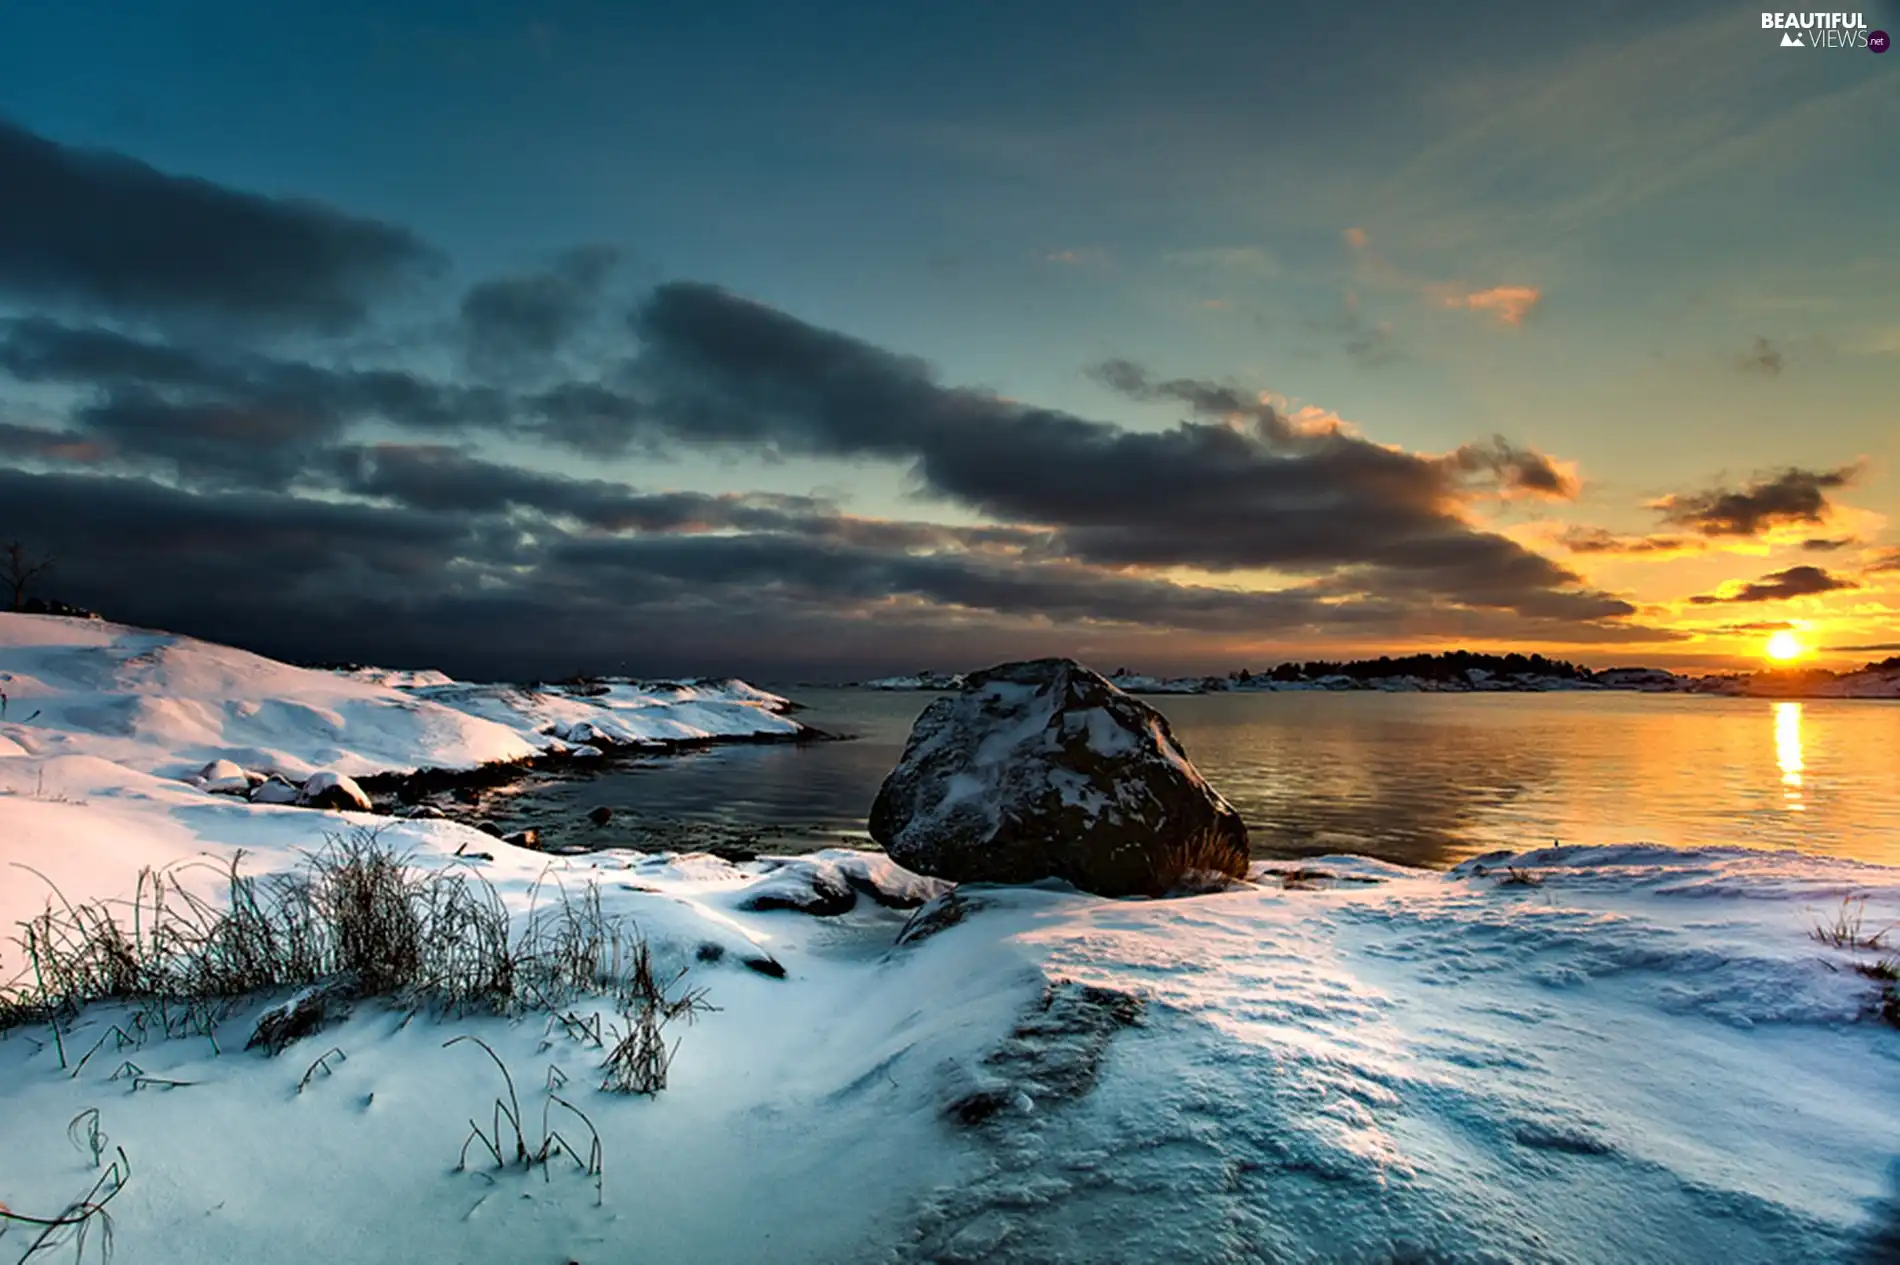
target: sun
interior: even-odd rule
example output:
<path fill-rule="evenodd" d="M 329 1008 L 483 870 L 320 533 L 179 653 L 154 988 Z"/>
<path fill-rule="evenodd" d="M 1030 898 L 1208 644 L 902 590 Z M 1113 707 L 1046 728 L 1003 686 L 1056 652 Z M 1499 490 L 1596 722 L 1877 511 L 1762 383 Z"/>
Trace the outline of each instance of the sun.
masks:
<path fill-rule="evenodd" d="M 1773 633 L 1767 640 L 1764 651 L 1769 659 L 1779 662 L 1787 662 L 1795 659 L 1806 653 L 1806 648 L 1793 631 L 1784 629 Z"/>

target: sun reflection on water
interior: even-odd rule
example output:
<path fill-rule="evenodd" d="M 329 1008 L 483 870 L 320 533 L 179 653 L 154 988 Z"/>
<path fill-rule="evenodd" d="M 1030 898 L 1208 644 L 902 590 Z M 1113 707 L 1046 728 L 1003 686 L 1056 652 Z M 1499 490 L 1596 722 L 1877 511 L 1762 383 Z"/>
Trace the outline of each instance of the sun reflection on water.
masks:
<path fill-rule="evenodd" d="M 1792 811 L 1804 811 L 1803 795 L 1802 706 L 1800 702 L 1778 702 L 1772 704 L 1777 762 L 1781 773 L 1785 806 Z"/>

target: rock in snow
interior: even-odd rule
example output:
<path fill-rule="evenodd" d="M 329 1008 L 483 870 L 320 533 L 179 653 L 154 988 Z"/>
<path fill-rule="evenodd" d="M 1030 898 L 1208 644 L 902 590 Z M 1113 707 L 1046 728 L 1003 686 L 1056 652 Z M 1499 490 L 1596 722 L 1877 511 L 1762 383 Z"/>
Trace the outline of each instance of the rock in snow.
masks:
<path fill-rule="evenodd" d="M 313 774 L 304 784 L 298 796 L 298 803 L 308 807 L 354 811 L 371 811 L 374 807 L 368 796 L 351 777 L 331 771 L 325 770 Z"/>
<path fill-rule="evenodd" d="M 871 810 L 870 833 L 900 866 L 956 881 L 1028 882 L 1052 876 L 1104 895 L 1148 893 L 1169 885 L 1184 867 L 1244 875 L 1248 853 L 1245 827 L 1237 812 L 1205 782 L 1186 757 L 1161 714 L 1070 659 L 1048 659 L 1000 665 L 969 677 L 961 693 L 932 702 L 917 720 L 898 765 L 886 779 Z"/>
<path fill-rule="evenodd" d="M 249 795 L 250 801 L 254 803 L 281 805 L 292 805 L 298 802 L 300 793 L 299 788 L 280 775 L 273 775 L 252 788 Z"/>
<path fill-rule="evenodd" d="M 190 781 L 200 789 L 212 793 L 237 794 L 247 793 L 253 784 L 253 780 L 242 767 L 227 759 L 217 759 L 206 764 Z"/>

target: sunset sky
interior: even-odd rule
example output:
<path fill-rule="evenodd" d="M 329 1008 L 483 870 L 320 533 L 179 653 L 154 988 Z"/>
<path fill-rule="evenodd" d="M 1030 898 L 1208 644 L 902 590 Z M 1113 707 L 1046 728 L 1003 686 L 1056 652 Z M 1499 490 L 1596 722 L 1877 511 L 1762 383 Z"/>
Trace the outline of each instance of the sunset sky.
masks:
<path fill-rule="evenodd" d="M 1534 649 L 1594 665 L 1757 666 L 1770 634 L 1787 627 L 1836 668 L 1900 652 L 1900 56 L 1781 47 L 1755 7 L 1483 6 L 1179 4 L 361 4 L 320 6 L 31 4 L 0 8 L 0 536 L 58 556 L 49 593 L 108 613 L 295 657 L 418 663 L 484 676 L 611 670 L 835 677 L 1056 653 L 1161 672 L 1427 649 Z M 1900 31 L 1900 6 L 1874 4 L 1867 24 Z"/>

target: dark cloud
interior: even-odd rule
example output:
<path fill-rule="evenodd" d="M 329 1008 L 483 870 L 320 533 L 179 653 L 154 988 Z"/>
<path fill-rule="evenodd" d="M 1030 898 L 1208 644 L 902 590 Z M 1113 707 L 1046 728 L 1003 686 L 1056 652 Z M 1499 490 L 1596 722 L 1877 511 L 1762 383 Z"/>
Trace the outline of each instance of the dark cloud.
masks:
<path fill-rule="evenodd" d="M 1580 490 L 1577 477 L 1544 453 L 1512 444 L 1500 435 L 1483 442 L 1467 444 L 1454 451 L 1448 459 L 1454 467 L 1468 474 L 1488 474 L 1495 477 L 1502 491 L 1508 494 L 1522 494 L 1558 500 L 1573 500 Z"/>
<path fill-rule="evenodd" d="M 149 341 L 103 327 L 72 327 L 38 317 L 0 322 L 0 371 L 21 381 L 90 388 L 91 395 L 73 409 L 72 426 L 124 460 L 160 460 L 181 478 L 212 477 L 219 481 L 281 487 L 353 425 L 367 420 L 430 433 L 505 429 L 513 422 L 513 401 L 501 389 L 431 381 L 406 370 L 337 368 L 241 353 L 216 355 L 179 345 Z"/>
<path fill-rule="evenodd" d="M 362 323 L 372 299 L 434 261 L 432 252 L 406 229 L 346 214 L 312 201 L 265 197 L 165 173 L 123 155 L 65 147 L 0 119 L 0 291 L 29 303 L 70 306 L 129 316 L 207 320 L 229 327 L 340 331 Z"/>
<path fill-rule="evenodd" d="M 813 498 L 760 493 L 716 494 L 677 492 L 642 494 L 619 482 L 569 478 L 481 460 L 461 450 L 440 446 L 388 444 L 350 449 L 336 454 L 342 489 L 362 496 L 393 501 L 418 510 L 484 515 L 526 510 L 548 517 L 570 519 L 584 527 L 610 532 L 692 533 L 722 530 L 783 531 L 822 516 L 835 515 L 835 508 Z"/>
<path fill-rule="evenodd" d="M 434 382 L 400 369 L 332 367 L 148 341 L 113 330 L 32 319 L 9 322 L 0 338 L 0 368 L 23 380 L 90 387 L 95 394 L 72 411 L 73 430 L 125 464 L 154 466 L 189 484 L 280 489 L 338 480 L 346 492 L 486 515 L 529 508 L 605 531 L 684 529 L 663 516 L 683 516 L 704 530 L 771 531 L 916 549 L 921 529 L 789 511 L 745 496 L 664 502 L 613 485 L 566 481 L 481 463 L 444 445 L 396 445 L 334 457 L 364 420 L 453 437 L 526 425 L 586 452 L 731 443 L 763 451 L 907 461 L 929 492 L 1006 522 L 983 541 L 934 529 L 935 547 L 1011 549 L 1111 568 L 1178 566 L 1215 570 L 1268 568 L 1321 577 L 1344 591 L 1386 591 L 1551 619 L 1610 620 L 1634 613 L 1623 600 L 1581 588 L 1576 573 L 1464 519 L 1463 500 L 1472 493 L 1572 495 L 1575 482 L 1549 458 L 1496 437 L 1435 458 L 1373 444 L 1332 424 L 1293 419 L 1234 386 L 1189 379 L 1154 380 L 1127 360 L 1101 367 L 1102 379 L 1139 398 L 1182 405 L 1194 419 L 1162 432 L 1131 431 L 939 384 L 926 365 L 703 285 L 661 286 L 635 314 L 640 353 L 615 382 L 567 383 L 519 401 L 501 388 Z"/>
<path fill-rule="evenodd" d="M 74 422 L 112 456 L 133 461 L 152 459 L 185 481 L 257 488 L 281 488 L 294 481 L 342 430 L 335 419 L 287 400 L 271 404 L 230 404 L 219 402 L 174 402 L 139 388 L 117 389 L 75 411 Z"/>
<path fill-rule="evenodd" d="M 1162 432 L 1131 431 L 938 383 L 926 363 L 805 323 L 772 308 L 700 284 L 660 286 L 635 315 L 643 346 L 632 373 L 642 398 L 620 395 L 629 441 L 749 445 L 787 453 L 907 460 L 928 491 L 1006 521 L 1047 526 L 1073 557 L 1105 566 L 1186 566 L 1217 570 L 1272 568 L 1310 573 L 1367 568 L 1369 588 L 1392 582 L 1469 604 L 1581 619 L 1621 617 L 1633 609 L 1614 597 L 1575 589 L 1578 575 L 1502 536 L 1471 526 L 1460 513 L 1471 475 L 1523 489 L 1561 484 L 1554 465 L 1500 441 L 1433 458 L 1391 449 L 1330 428 L 1307 429 L 1233 387 L 1185 379 L 1155 381 L 1126 360 L 1103 366 L 1097 376 L 1138 398 L 1173 401 L 1217 422 L 1189 421 Z"/>
<path fill-rule="evenodd" d="M 1732 593 L 1697 595 L 1689 599 L 1693 604 L 1747 603 L 1786 600 L 1861 587 L 1853 581 L 1832 574 L 1821 568 L 1809 565 L 1800 565 L 1767 574 L 1756 581 L 1748 582 Z"/>
<path fill-rule="evenodd" d="M 528 413 L 538 420 L 539 431 L 549 440 L 590 456 L 619 456 L 638 443 L 650 443 L 661 426 L 640 401 L 607 384 L 596 382 L 568 382 L 546 390 L 525 401 Z"/>
<path fill-rule="evenodd" d="M 1106 648 L 1169 630 L 1177 655 L 1214 654 L 1233 636 L 1340 637 L 1548 635 L 1583 642 L 1667 639 L 1671 634 L 1619 622 L 1588 626 L 1311 589 L 1259 593 L 1188 585 L 1022 555 L 1005 528 L 1004 551 L 986 553 L 965 529 L 848 519 L 807 498 L 651 496 L 580 480 L 520 481 L 498 492 L 482 482 L 508 478 L 507 467 L 404 454 L 377 453 L 367 477 L 389 479 L 375 504 L 254 491 L 188 491 L 140 478 L 0 471 L 9 530 L 62 557 L 58 595 L 129 621 L 218 638 L 288 657 L 428 662 L 469 675 L 519 676 L 587 670 L 843 673 L 899 669 L 921 655 L 955 663 L 1094 645 Z M 565 495 L 581 510 L 608 506 L 643 515 L 643 534 L 608 534 L 550 507 Z M 457 478 L 404 480 L 404 459 Z M 749 530 L 702 530 L 718 521 L 748 524 Z"/>
<path fill-rule="evenodd" d="M 1777 525 L 1798 523 L 1821 524 L 1833 509 L 1826 492 L 1852 484 L 1860 470 L 1851 466 L 1829 471 L 1815 471 L 1791 467 L 1770 478 L 1759 479 L 1737 491 L 1723 488 L 1668 497 L 1656 505 L 1667 522 L 1710 536 L 1755 536 Z"/>
<path fill-rule="evenodd" d="M 1046 558 L 1054 555 L 1047 532 L 1009 526 L 959 526 L 862 518 L 846 514 L 833 502 L 814 497 L 761 492 L 713 494 L 683 491 L 641 492 L 622 483 L 552 475 L 486 461 L 464 451 L 441 446 L 384 444 L 343 450 L 335 454 L 341 490 L 426 511 L 494 514 L 526 512 L 606 533 L 696 534 L 722 532 L 777 534 L 889 552 L 944 550 Z"/>
<path fill-rule="evenodd" d="M 0 422 L 0 455 L 14 460 L 29 459 L 72 464 L 88 464 L 97 462 L 111 455 L 109 447 L 96 439 L 68 431 L 47 429 Z"/>
<path fill-rule="evenodd" d="M 42 317 L 26 317 L 0 322 L 0 370 L 22 382 L 54 382 L 93 385 L 133 382 L 155 386 L 203 386 L 223 379 L 219 371 L 198 353 L 181 347 L 134 338 L 107 328 L 70 326 Z"/>
<path fill-rule="evenodd" d="M 62 553 L 61 596 L 124 617 L 306 657 L 415 659 L 462 647 L 453 669 L 521 673 L 616 666 L 637 645 L 643 670 L 734 669 L 851 655 L 904 666 L 926 647 L 966 647 L 957 662 L 1167 633 L 1190 645 L 1217 646 L 1238 637 L 1513 637 L 1579 643 L 1669 638 L 1632 622 L 1633 607 L 1473 519 L 1489 496 L 1574 497 L 1575 477 L 1551 458 L 1498 437 L 1425 455 L 1373 443 L 1334 421 L 1286 415 L 1234 384 L 1151 376 L 1129 360 L 1101 367 L 1102 379 L 1135 398 L 1177 408 L 1185 419 L 1164 430 L 1132 430 L 941 383 L 928 364 L 701 284 L 664 284 L 633 308 L 621 352 L 601 341 L 613 252 L 595 247 L 559 258 L 547 271 L 478 282 L 437 344 L 409 351 L 306 337 L 261 351 L 245 330 L 328 336 L 364 324 L 376 297 L 432 259 L 410 233 L 312 205 L 243 194 L 0 129 L 0 289 L 42 312 L 0 322 L 0 373 L 64 404 L 61 427 L 0 423 L 0 497 L 11 529 Z M 494 461 L 475 445 L 497 436 L 544 441 L 591 458 L 712 449 L 904 465 L 922 493 L 992 522 L 963 526 L 856 517 L 823 497 L 646 489 Z M 1160 569 L 1294 575 L 1275 589 L 1179 582 Z M 446 380 L 416 370 L 419 351 L 464 368 Z"/>
<path fill-rule="evenodd" d="M 1737 357 L 1737 364 L 1740 371 L 1770 376 L 1779 376 L 1784 367 L 1784 355 L 1765 337 L 1756 335 L 1749 351 Z"/>
<path fill-rule="evenodd" d="M 1892 547 L 1880 550 L 1864 568 L 1869 573 L 1900 571 L 1900 547 Z"/>
<path fill-rule="evenodd" d="M 460 312 L 469 366 L 482 374 L 515 372 L 543 367 L 583 329 L 596 314 L 606 280 L 619 259 L 619 251 L 609 246 L 590 246 L 565 253 L 545 272 L 486 280 L 471 287 L 461 302 Z"/>
<path fill-rule="evenodd" d="M 1602 528 L 1586 527 L 1571 527 L 1558 538 L 1562 546 L 1570 552 L 1591 555 L 1618 555 L 1634 557 L 1669 557 L 1697 551 L 1703 546 L 1695 539 L 1676 536 L 1638 536 L 1618 534 Z"/>
<path fill-rule="evenodd" d="M 1858 543 L 1855 537 L 1809 538 L 1801 542 L 1801 548 L 1808 552 L 1835 552 Z"/>

